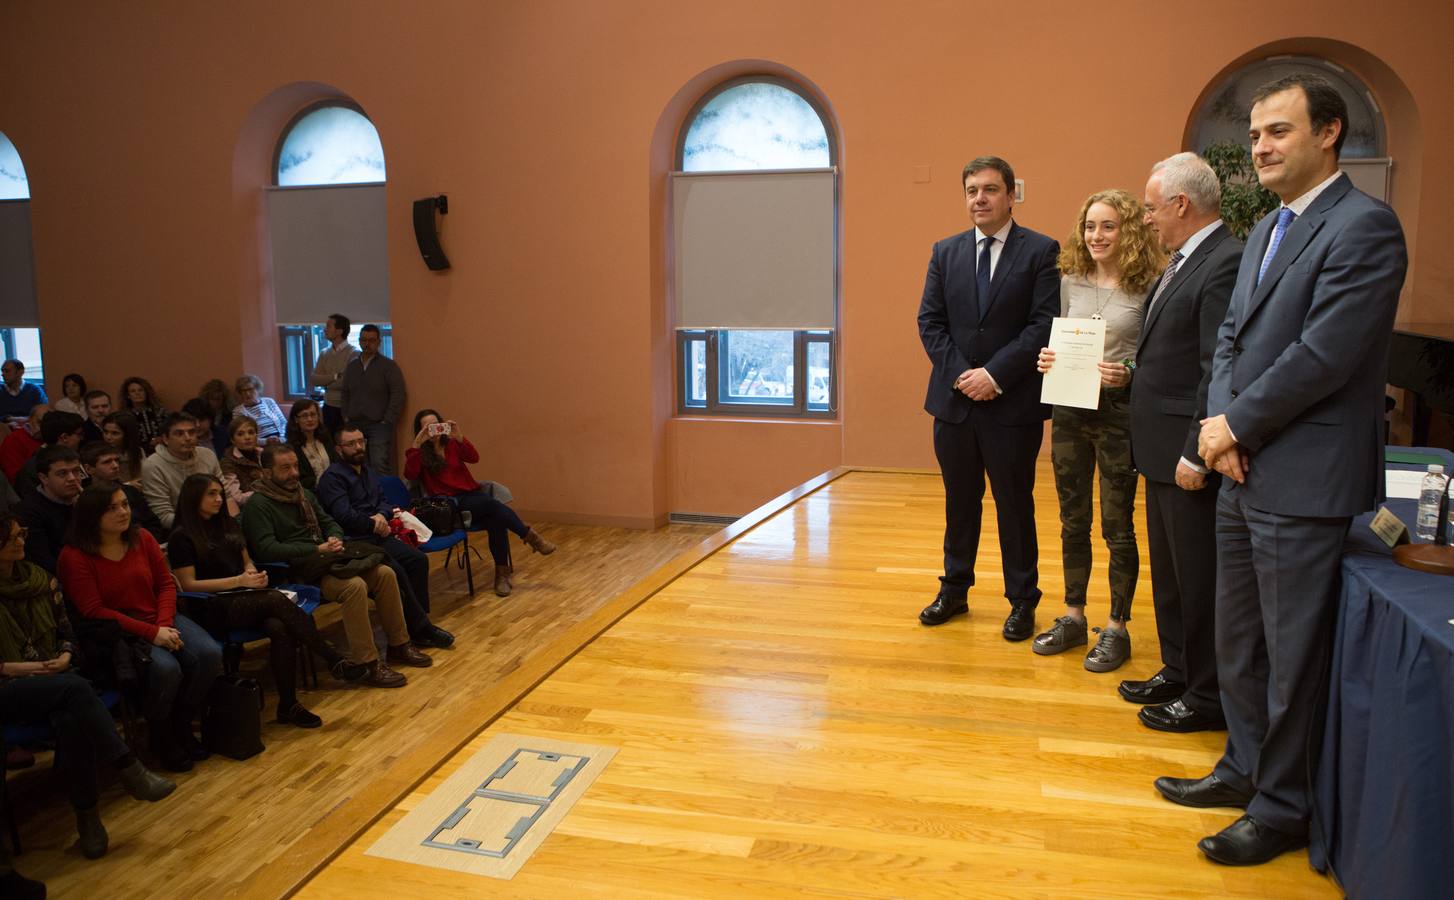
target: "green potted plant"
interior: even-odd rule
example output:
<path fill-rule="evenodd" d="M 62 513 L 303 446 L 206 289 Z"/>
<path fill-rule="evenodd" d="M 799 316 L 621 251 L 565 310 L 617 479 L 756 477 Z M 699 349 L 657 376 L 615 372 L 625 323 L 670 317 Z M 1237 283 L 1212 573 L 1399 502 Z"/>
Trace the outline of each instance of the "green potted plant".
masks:
<path fill-rule="evenodd" d="M 1216 173 L 1222 186 L 1221 217 L 1231 231 L 1240 239 L 1245 239 L 1252 228 L 1261 218 L 1278 207 L 1280 201 L 1273 193 L 1263 188 L 1257 180 L 1250 151 L 1246 145 L 1227 141 L 1210 144 L 1202 154 Z"/>

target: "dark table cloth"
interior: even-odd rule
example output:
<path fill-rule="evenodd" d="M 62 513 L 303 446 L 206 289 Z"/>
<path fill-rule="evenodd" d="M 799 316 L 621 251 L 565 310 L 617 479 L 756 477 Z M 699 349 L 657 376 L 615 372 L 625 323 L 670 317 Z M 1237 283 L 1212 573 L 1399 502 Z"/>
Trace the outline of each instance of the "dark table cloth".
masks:
<path fill-rule="evenodd" d="M 1454 898 L 1454 623 L 1454 578 L 1413 571 L 1396 565 L 1388 548 L 1369 530 L 1370 513 L 1353 521 L 1342 562 L 1344 576 L 1333 652 L 1328 716 L 1315 790 L 1310 859 L 1319 872 L 1331 870 L 1350 898 Z M 1417 501 L 1393 498 L 1386 506 L 1412 529 Z M 1445 459 L 1446 473 L 1454 469 L 1454 454 L 1438 449 L 1415 449 Z M 1393 465 L 1397 468 L 1422 469 L 1419 465 Z"/>

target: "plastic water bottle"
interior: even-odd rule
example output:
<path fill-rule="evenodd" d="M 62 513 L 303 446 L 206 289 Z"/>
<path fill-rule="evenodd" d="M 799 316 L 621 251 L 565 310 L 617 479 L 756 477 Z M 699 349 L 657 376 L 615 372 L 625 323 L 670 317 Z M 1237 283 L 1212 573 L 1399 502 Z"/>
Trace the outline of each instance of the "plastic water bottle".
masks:
<path fill-rule="evenodd" d="M 1447 525 L 1445 533 L 1446 541 L 1454 545 L 1454 479 L 1450 479 L 1449 483 L 1447 496 L 1448 502 L 1448 514 Z"/>
<path fill-rule="evenodd" d="M 1438 464 L 1429 464 L 1428 471 L 1422 481 L 1416 521 L 1416 536 L 1421 541 L 1433 541 L 1437 532 L 1440 506 L 1449 480 L 1445 478 L 1443 466 Z"/>

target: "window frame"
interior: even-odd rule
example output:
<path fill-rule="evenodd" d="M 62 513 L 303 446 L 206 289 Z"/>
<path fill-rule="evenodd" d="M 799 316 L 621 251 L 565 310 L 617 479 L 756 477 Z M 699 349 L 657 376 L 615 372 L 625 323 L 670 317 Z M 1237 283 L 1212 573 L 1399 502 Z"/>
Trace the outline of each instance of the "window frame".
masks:
<path fill-rule="evenodd" d="M 724 333 L 745 329 L 678 329 L 676 333 L 677 371 L 677 415 L 682 416 L 705 415 L 711 416 L 832 420 L 837 418 L 837 330 L 793 330 L 793 395 L 791 401 L 758 401 L 748 402 L 725 399 L 721 391 L 722 344 L 731 342 Z M 808 395 L 810 372 L 807 363 L 809 344 L 822 344 L 828 348 L 830 375 L 826 403 L 820 406 L 810 405 Z M 691 401 L 689 379 L 693 376 L 689 343 L 705 341 L 705 399 L 700 402 Z"/>
<path fill-rule="evenodd" d="M 292 116 L 280 131 L 271 156 L 271 165 L 268 183 L 274 188 L 340 187 L 356 184 L 386 184 L 387 180 L 375 182 L 348 182 L 337 184 L 280 185 L 278 176 L 282 150 L 290 134 L 300 122 L 309 115 L 322 109 L 340 107 L 356 112 L 371 124 L 377 132 L 378 127 L 360 105 L 348 98 L 336 97 L 313 102 L 305 106 Z M 379 144 L 382 148 L 382 136 Z"/>
<path fill-rule="evenodd" d="M 720 347 L 729 331 L 749 329 L 675 329 L 675 378 L 678 416 L 744 417 L 771 419 L 837 420 L 838 415 L 838 346 L 841 267 L 840 248 L 835 248 L 834 272 L 835 294 L 835 324 L 830 330 L 803 329 L 793 330 L 793 403 L 751 403 L 723 401 L 720 391 Z M 674 162 L 675 171 L 684 172 L 686 138 L 698 116 L 708 104 L 725 91 L 745 84 L 768 83 L 793 92 L 810 106 L 823 125 L 828 144 L 828 167 L 834 171 L 834 218 L 841 228 L 841 176 L 838 141 L 828 112 L 814 96 L 792 80 L 773 74 L 749 73 L 720 82 L 701 96 L 684 117 L 675 143 Z M 808 344 L 825 343 L 829 357 L 829 384 L 826 406 L 809 407 L 807 392 L 810 377 L 807 364 Z M 690 401 L 690 380 L 693 375 L 689 344 L 705 340 L 705 400 L 700 403 Z"/>
<path fill-rule="evenodd" d="M 15 331 L 22 328 L 36 330 L 36 338 L 40 356 L 39 375 L 33 374 L 37 371 L 37 366 L 27 366 L 25 374 L 22 379 L 24 383 L 34 385 L 45 391 L 44 376 L 45 378 L 43 334 L 38 326 L 0 326 L 0 349 L 4 349 L 0 359 L 7 360 L 13 358 L 19 359 L 16 347 Z"/>

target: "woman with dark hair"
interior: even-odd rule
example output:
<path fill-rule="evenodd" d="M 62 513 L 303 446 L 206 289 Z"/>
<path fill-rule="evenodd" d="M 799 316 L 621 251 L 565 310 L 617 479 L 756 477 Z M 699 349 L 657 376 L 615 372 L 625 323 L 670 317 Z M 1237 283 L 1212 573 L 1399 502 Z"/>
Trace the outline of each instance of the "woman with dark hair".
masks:
<path fill-rule="evenodd" d="M 64 376 L 62 383 L 62 397 L 51 403 L 51 408 L 55 410 L 73 413 L 85 419 L 87 415 L 84 401 L 84 397 L 88 389 L 85 380 L 80 374 L 69 373 Z"/>
<path fill-rule="evenodd" d="M 102 429 L 102 437 L 105 442 L 118 450 L 122 455 L 123 480 L 128 483 L 139 483 L 141 476 L 142 464 L 146 451 L 143 445 L 139 423 L 135 416 L 126 411 L 117 411 L 107 415 L 103 420 Z"/>
<path fill-rule="evenodd" d="M 192 721 L 222 667 L 221 648 L 202 627 L 176 611 L 176 587 L 157 540 L 134 524 L 125 492 L 112 483 L 97 483 L 83 491 L 75 504 L 67 544 L 60 554 L 58 572 L 64 591 L 84 618 L 115 621 L 127 635 L 144 640 L 150 659 L 146 683 L 145 710 L 154 747 L 164 767 L 172 771 L 190 771 L 194 760 L 206 759 L 209 755 L 192 733 Z"/>
<path fill-rule="evenodd" d="M 1084 658 L 1084 669 L 1100 673 L 1112 671 L 1130 659 L 1131 644 L 1127 628 L 1140 565 L 1133 519 L 1138 477 L 1131 455 L 1129 383 L 1144 316 L 1147 291 L 1165 268 L 1166 258 L 1146 219 L 1143 204 L 1122 189 L 1095 192 L 1084 201 L 1074 228 L 1060 254 L 1061 316 L 1102 321 L 1105 360 L 1099 363 L 1100 391 L 1097 409 L 1056 405 L 1052 417 L 1052 460 L 1061 514 L 1066 613 L 1031 643 L 1035 653 L 1047 656 L 1088 644 L 1086 600 L 1092 562 L 1093 479 L 1099 474 L 1101 531 L 1109 552 L 1110 611 L 1107 625 Z M 1036 367 L 1046 373 L 1054 366 L 1055 352 L 1043 347 Z"/>
<path fill-rule="evenodd" d="M 140 430 L 142 446 L 149 455 L 162 440 L 161 424 L 168 412 L 160 403 L 154 390 L 149 381 L 138 376 L 132 376 L 123 381 L 119 395 L 120 409 L 129 412 L 135 417 Z"/>
<path fill-rule="evenodd" d="M 241 628 L 263 628 L 270 637 L 270 658 L 279 700 L 276 721 L 304 728 L 318 728 L 323 721 L 297 701 L 295 672 L 296 648 L 300 644 L 326 661 L 333 676 L 343 681 L 358 681 L 368 673 L 367 665 L 349 663 L 341 651 L 318 634 L 313 618 L 279 591 L 267 589 L 267 576 L 255 567 L 247 551 L 245 538 L 238 523 L 224 512 L 223 482 L 206 473 L 190 474 L 181 486 L 175 521 L 176 528 L 166 547 L 173 572 L 184 591 L 206 592 L 215 595 L 193 610 L 212 634 L 225 637 L 228 631 Z"/>
<path fill-rule="evenodd" d="M 323 421 L 319 404 L 310 398 L 294 402 L 289 415 L 285 441 L 297 452 L 300 471 L 300 482 L 305 489 L 316 490 L 317 478 L 338 458 L 332 436 Z"/>
<path fill-rule="evenodd" d="M 231 445 L 221 456 L 220 463 L 227 498 L 238 511 L 251 498 L 255 483 L 264 476 L 258 444 L 258 431 L 256 422 L 249 416 L 242 414 L 233 417 L 229 426 Z"/>
<path fill-rule="evenodd" d="M 513 532 L 536 552 L 546 556 L 553 553 L 557 547 L 524 523 L 512 509 L 483 491 L 468 469 L 468 464 L 479 462 L 479 454 L 454 420 L 444 421 L 434 409 L 422 409 L 414 417 L 415 436 L 412 447 L 406 449 L 405 478 L 421 480 L 426 494 L 452 497 L 461 511 L 470 513 L 473 527 L 484 526 L 495 567 L 495 593 L 503 598 L 511 593 L 513 568 L 510 554 L 509 533 Z"/>
<path fill-rule="evenodd" d="M 198 399 L 204 401 L 211 412 L 213 442 L 211 446 L 220 458 L 227 444 L 228 428 L 232 414 L 233 403 L 228 387 L 223 380 L 214 378 L 204 383 L 198 392 Z"/>
<path fill-rule="evenodd" d="M 77 652 L 70 625 L 47 572 L 24 559 L 26 530 L 14 514 L 0 511 L 0 719 L 9 724 L 48 723 L 56 730 L 58 760 L 68 781 L 83 855 L 95 859 L 107 852 L 108 837 L 97 811 L 96 760 L 100 758 L 112 766 L 126 790 L 135 798 L 156 801 L 170 794 L 176 785 L 146 769 L 117 735 L 115 723 L 90 684 L 76 672 Z"/>
<path fill-rule="evenodd" d="M 257 430 L 257 443 L 263 445 L 273 442 L 283 442 L 287 421 L 275 399 L 263 395 L 264 384 L 258 376 L 244 373 L 234 384 L 240 403 L 233 411 L 234 416 L 251 416 Z"/>

